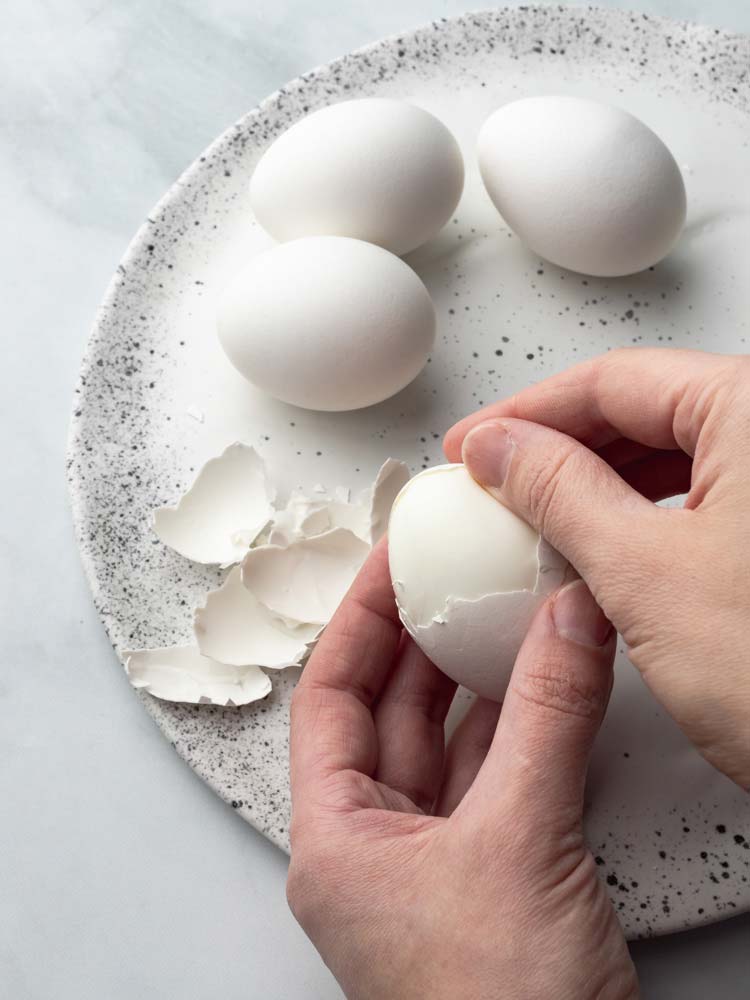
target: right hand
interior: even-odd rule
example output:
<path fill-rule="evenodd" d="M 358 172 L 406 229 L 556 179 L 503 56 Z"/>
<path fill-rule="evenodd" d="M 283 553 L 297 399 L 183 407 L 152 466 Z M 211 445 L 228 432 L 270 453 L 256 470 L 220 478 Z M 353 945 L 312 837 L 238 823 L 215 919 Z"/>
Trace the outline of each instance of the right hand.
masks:
<path fill-rule="evenodd" d="M 461 461 L 484 488 L 540 531 L 573 564 L 628 645 L 631 658 L 644 680 L 707 760 L 747 790 L 750 784 L 750 359 L 677 350 L 629 349 L 614 351 L 540 383 L 463 420 L 448 432 L 444 447 L 450 461 Z M 656 507 L 657 499 L 688 492 L 683 510 Z"/>

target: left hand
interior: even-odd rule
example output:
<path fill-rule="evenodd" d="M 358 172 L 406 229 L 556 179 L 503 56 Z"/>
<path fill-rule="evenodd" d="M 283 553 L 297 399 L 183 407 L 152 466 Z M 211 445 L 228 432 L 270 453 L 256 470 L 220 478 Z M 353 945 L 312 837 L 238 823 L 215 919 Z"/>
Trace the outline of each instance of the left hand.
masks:
<path fill-rule="evenodd" d="M 634 998 L 639 992 L 621 929 L 582 836 L 583 789 L 590 749 L 601 722 L 611 688 L 615 635 L 582 581 L 567 585 L 541 607 L 517 660 L 504 705 L 477 700 L 446 750 L 443 725 L 456 686 L 427 660 L 400 627 L 389 577 L 386 544 L 378 544 L 320 641 L 295 692 L 292 705 L 292 855 L 288 884 L 289 905 L 350 999 L 393 1000 L 400 998 L 572 998 Z"/>

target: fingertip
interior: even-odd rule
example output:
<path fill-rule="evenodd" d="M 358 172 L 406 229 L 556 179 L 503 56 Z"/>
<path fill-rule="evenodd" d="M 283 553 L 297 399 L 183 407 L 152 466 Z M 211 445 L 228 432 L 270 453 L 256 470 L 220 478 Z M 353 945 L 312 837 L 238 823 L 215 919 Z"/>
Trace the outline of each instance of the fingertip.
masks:
<path fill-rule="evenodd" d="M 443 452 L 450 463 L 458 463 L 462 461 L 461 454 L 462 443 L 465 436 L 464 424 L 466 423 L 466 418 L 450 428 L 443 438 Z"/>
<path fill-rule="evenodd" d="M 462 446 L 462 457 L 468 471 L 479 484 L 490 491 L 501 489 L 507 477 L 515 446 L 506 422 L 498 419 L 484 421 L 475 426 L 466 434 Z"/>
<path fill-rule="evenodd" d="M 493 408 L 486 410 L 481 410 L 465 417 L 448 430 L 443 440 L 443 449 L 449 461 L 459 463 L 464 461 L 463 450 L 466 440 L 477 428 L 486 424 L 493 424 L 497 422 L 497 418 L 493 418 L 492 414 Z"/>
<path fill-rule="evenodd" d="M 559 638 L 594 648 L 605 647 L 613 633 L 613 626 L 601 609 L 584 581 L 579 578 L 572 581 L 553 594 L 550 603 L 551 620 Z"/>

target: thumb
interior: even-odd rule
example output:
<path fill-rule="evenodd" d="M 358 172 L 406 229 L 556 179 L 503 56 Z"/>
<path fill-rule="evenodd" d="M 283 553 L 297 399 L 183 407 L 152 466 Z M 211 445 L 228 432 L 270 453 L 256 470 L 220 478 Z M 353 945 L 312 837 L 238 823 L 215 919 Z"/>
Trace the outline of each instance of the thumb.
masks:
<path fill-rule="evenodd" d="M 463 443 L 463 460 L 469 472 L 480 485 L 531 525 L 571 562 L 596 593 L 619 571 L 638 560 L 638 568 L 646 570 L 658 547 L 654 545 L 655 533 L 663 530 L 663 519 L 667 512 L 657 507 L 634 490 L 602 459 L 583 445 L 566 435 L 542 425 L 515 419 L 496 419 L 479 425 L 468 434 Z"/>
<path fill-rule="evenodd" d="M 518 654 L 491 748 L 462 806 L 474 817 L 491 817 L 512 803 L 515 816 L 520 809 L 528 821 L 538 820 L 540 826 L 579 824 L 582 814 L 584 785 L 590 751 L 604 715 L 612 684 L 616 634 L 583 581 L 579 578 L 555 593 L 541 606 Z"/>

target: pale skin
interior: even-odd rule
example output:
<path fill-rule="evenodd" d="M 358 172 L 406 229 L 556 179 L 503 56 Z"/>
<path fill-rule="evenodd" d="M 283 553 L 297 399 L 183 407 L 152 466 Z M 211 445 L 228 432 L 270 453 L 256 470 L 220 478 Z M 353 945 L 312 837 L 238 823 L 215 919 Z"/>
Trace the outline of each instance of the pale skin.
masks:
<path fill-rule="evenodd" d="M 303 674 L 292 703 L 292 856 L 287 893 L 295 915 L 350 998 L 577 998 L 637 998 L 637 982 L 624 937 L 582 836 L 583 791 L 588 759 L 611 689 L 616 626 L 651 689 L 710 762 L 746 788 L 750 783 L 750 674 L 743 661 L 745 626 L 750 610 L 750 521 L 750 361 L 689 352 L 617 351 L 548 380 L 460 422 L 446 437 L 446 454 L 451 461 L 463 460 L 482 485 L 545 534 L 572 562 L 583 578 L 557 592 L 542 606 L 523 645 L 502 708 L 479 699 L 445 748 L 442 726 L 456 687 L 423 656 L 400 628 L 390 585 L 385 544 L 377 546 L 325 633 Z M 686 510 L 663 510 L 653 501 L 690 490 Z"/>

